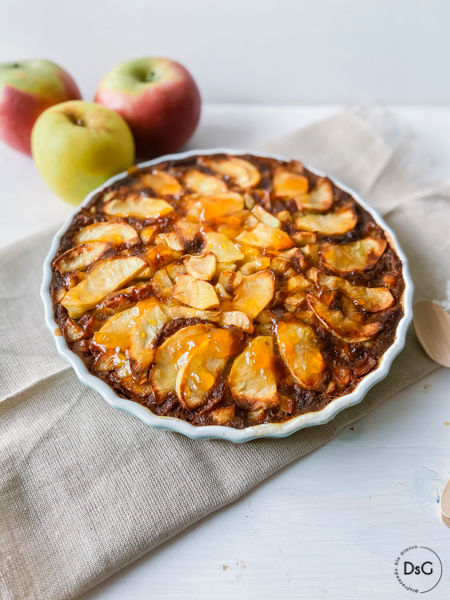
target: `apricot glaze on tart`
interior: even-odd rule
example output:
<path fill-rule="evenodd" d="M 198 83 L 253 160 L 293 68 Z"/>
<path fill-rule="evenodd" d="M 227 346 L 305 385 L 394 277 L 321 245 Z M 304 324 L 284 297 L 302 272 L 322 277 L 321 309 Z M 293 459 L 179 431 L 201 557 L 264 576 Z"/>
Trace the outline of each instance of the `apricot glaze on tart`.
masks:
<path fill-rule="evenodd" d="M 63 237 L 53 264 L 52 295 L 56 320 L 71 350 L 82 358 L 90 372 L 107 382 L 119 395 L 145 405 L 156 414 L 176 417 L 197 425 L 223 425 L 240 428 L 261 423 L 286 421 L 297 415 L 321 409 L 337 397 L 351 392 L 365 375 L 377 367 L 384 352 L 393 343 L 402 311 L 403 280 L 401 262 L 380 227 L 355 199 L 327 179 L 311 173 L 297 161 L 285 162 L 269 158 L 218 154 L 197 156 L 130 170 L 126 176 L 98 193 L 76 214 Z"/>

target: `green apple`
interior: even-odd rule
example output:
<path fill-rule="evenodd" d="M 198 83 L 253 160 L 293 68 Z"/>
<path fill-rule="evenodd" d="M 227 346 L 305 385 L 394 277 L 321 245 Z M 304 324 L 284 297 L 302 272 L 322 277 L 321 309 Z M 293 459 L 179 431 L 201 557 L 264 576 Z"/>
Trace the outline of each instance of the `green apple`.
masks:
<path fill-rule="evenodd" d="M 47 109 L 39 116 L 33 128 L 31 140 L 32 154 L 41 175 L 49 187 L 59 196 L 70 203 L 79 204 L 87 194 L 115 174 L 127 169 L 132 165 L 134 157 L 134 141 L 129 127 L 120 115 L 96 103 L 75 100 L 58 104 Z"/>

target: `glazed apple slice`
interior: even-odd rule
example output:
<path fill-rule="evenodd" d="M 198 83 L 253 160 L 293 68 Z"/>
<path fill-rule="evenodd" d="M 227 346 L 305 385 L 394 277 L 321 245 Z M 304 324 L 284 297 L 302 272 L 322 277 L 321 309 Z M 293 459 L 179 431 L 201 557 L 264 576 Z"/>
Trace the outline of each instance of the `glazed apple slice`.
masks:
<path fill-rule="evenodd" d="M 223 370 L 228 360 L 236 350 L 236 337 L 231 330 L 216 328 L 211 328 L 195 347 L 189 350 L 189 355 L 177 371 L 175 390 L 180 403 L 188 410 L 192 410 L 204 404 L 207 394 L 215 384 L 219 375 Z"/>
<path fill-rule="evenodd" d="M 208 324 L 197 324 L 180 329 L 162 343 L 157 350 L 155 356 L 155 362 L 150 374 L 150 381 L 157 396 L 157 399 L 162 400 L 167 393 L 175 392 L 176 377 L 178 369 L 189 356 L 189 351 L 196 347 L 198 336 L 205 336 L 212 326 Z"/>
<path fill-rule="evenodd" d="M 307 178 L 303 175 L 294 172 L 282 167 L 276 169 L 273 178 L 273 189 L 276 197 L 280 197 L 288 199 L 295 199 L 297 196 L 306 194 L 308 191 L 309 183 Z"/>
<path fill-rule="evenodd" d="M 269 212 L 264 209 L 261 205 L 256 205 L 252 208 L 251 212 L 257 219 L 267 226 L 278 229 L 281 227 L 281 223 L 280 219 L 276 217 Z"/>
<path fill-rule="evenodd" d="M 103 208 L 103 211 L 110 216 L 122 217 L 133 217 L 141 219 L 154 219 L 162 217 L 174 211 L 172 206 L 166 201 L 161 199 L 142 196 L 138 194 L 131 194 L 123 198 L 115 198 L 106 203 Z"/>
<path fill-rule="evenodd" d="M 251 334 L 254 329 L 252 322 L 247 313 L 240 311 L 224 311 L 221 316 L 221 323 L 226 326 L 232 326 Z"/>
<path fill-rule="evenodd" d="M 277 251 L 287 249 L 295 245 L 293 241 L 287 233 L 281 230 L 270 227 L 261 222 L 252 229 L 250 231 L 244 230 L 237 236 L 236 241 L 258 247 Z"/>
<path fill-rule="evenodd" d="M 325 365 L 324 359 L 321 352 L 318 340 L 312 328 L 301 321 L 291 321 L 287 322 L 281 321 L 276 324 L 276 337 L 279 350 L 282 357 L 290 372 L 296 381 L 306 388 L 316 390 L 320 388 Z"/>
<path fill-rule="evenodd" d="M 299 210 L 314 210 L 320 212 L 324 212 L 330 209 L 333 203 L 333 188 L 331 182 L 324 178 L 319 180 L 314 188 L 309 194 L 299 195 L 294 198 Z"/>
<path fill-rule="evenodd" d="M 258 271 L 266 269 L 271 266 L 271 261 L 270 257 L 266 256 L 262 256 L 257 258 L 256 258 L 245 263 L 241 266 L 240 271 L 243 275 L 249 275 Z"/>
<path fill-rule="evenodd" d="M 233 183 L 243 188 L 249 188 L 254 186 L 260 181 L 261 177 L 259 170 L 254 165 L 248 161 L 240 158 L 228 156 L 225 158 L 216 158 L 202 157 L 202 163 L 204 164 L 214 171 L 222 175 L 227 175 Z"/>
<path fill-rule="evenodd" d="M 288 293 L 293 293 L 306 290 L 307 288 L 311 286 L 311 282 L 301 274 L 297 274 L 289 277 L 286 283 L 286 289 Z"/>
<path fill-rule="evenodd" d="M 85 227 L 75 234 L 74 239 L 75 243 L 100 242 L 108 242 L 115 245 L 125 244 L 123 243 L 132 244 L 137 243 L 139 239 L 137 232 L 132 226 L 124 222 L 105 221 L 107 222 L 98 222 Z"/>
<path fill-rule="evenodd" d="M 323 274 L 319 274 L 317 278 L 318 284 L 333 290 L 340 290 L 357 304 L 361 306 L 368 312 L 378 312 L 389 308 L 394 302 L 394 298 L 392 294 L 387 288 L 381 287 L 371 287 L 357 286 L 342 278 L 334 276 L 330 276 Z"/>
<path fill-rule="evenodd" d="M 173 291 L 173 283 L 170 277 L 166 268 L 163 267 L 155 272 L 151 280 L 151 286 L 153 291 L 155 295 L 161 298 L 167 298 L 171 296 Z"/>
<path fill-rule="evenodd" d="M 236 402 L 242 409 L 253 410 L 273 408 L 279 405 L 276 378 L 274 372 L 273 340 L 271 336 L 257 336 L 249 341 L 243 352 L 235 358 L 228 379 L 231 391 Z"/>
<path fill-rule="evenodd" d="M 235 408 L 234 404 L 229 406 L 223 407 L 213 410 L 210 414 L 211 418 L 216 425 L 226 425 L 230 422 L 235 418 Z"/>
<path fill-rule="evenodd" d="M 155 225 L 150 225 L 145 227 L 140 231 L 140 235 L 141 241 L 145 244 L 150 244 L 153 239 L 159 228 L 159 224 L 153 224 Z"/>
<path fill-rule="evenodd" d="M 107 319 L 99 330 L 95 332 L 91 342 L 94 347 L 104 352 L 111 351 L 124 353 L 129 345 L 130 335 L 132 330 L 136 323 L 136 319 L 140 314 L 138 304 L 114 315 Z"/>
<path fill-rule="evenodd" d="M 71 318 L 77 319 L 88 310 L 92 308 L 107 295 L 123 286 L 147 266 L 143 260 L 137 257 L 115 257 L 107 259 L 95 266 L 85 279 L 69 290 L 62 300 L 61 303 L 67 310 Z"/>
<path fill-rule="evenodd" d="M 207 232 L 205 236 L 206 238 L 206 250 L 212 253 L 216 256 L 218 262 L 225 263 L 230 263 L 244 259 L 244 255 L 229 238 L 229 237 L 222 233 L 211 232 Z"/>
<path fill-rule="evenodd" d="M 217 177 L 210 175 L 208 175 L 198 170 L 189 170 L 184 174 L 183 179 L 186 186 L 193 192 L 203 195 L 211 195 L 219 193 L 227 192 L 227 186 L 224 181 Z"/>
<path fill-rule="evenodd" d="M 221 318 L 221 310 L 202 310 L 179 304 L 171 304 L 165 308 L 172 319 L 190 319 L 192 318 L 201 319 L 205 321 L 220 322 Z"/>
<path fill-rule="evenodd" d="M 168 321 L 168 317 L 161 307 L 157 300 L 150 298 L 151 299 L 140 301 L 136 306 L 140 314 L 135 318 L 135 324 L 130 333 L 128 354 L 130 359 L 136 363 L 138 369 L 146 369 L 153 360 L 155 352 L 154 343 L 164 324 Z"/>
<path fill-rule="evenodd" d="M 168 245 L 172 250 L 185 252 L 194 241 L 200 230 L 200 226 L 196 223 L 194 223 L 187 221 L 181 220 L 175 223 L 174 231 L 163 233 L 158 235 L 157 240 Z"/>
<path fill-rule="evenodd" d="M 348 207 L 339 211 L 325 214 L 308 214 L 296 218 L 295 222 L 298 227 L 303 230 L 315 232 L 325 235 L 341 235 L 353 229 L 357 223 L 357 216 L 355 212 L 352 208 Z"/>
<path fill-rule="evenodd" d="M 175 177 L 164 171 L 155 170 L 150 173 L 146 173 L 140 176 L 138 187 L 148 187 L 155 191 L 157 194 L 162 195 L 176 196 L 182 193 L 183 190 L 181 185 Z"/>
<path fill-rule="evenodd" d="M 242 280 L 237 289 L 233 304 L 234 309 L 245 312 L 251 319 L 256 318 L 259 313 L 269 304 L 273 297 L 275 289 L 275 277 L 271 270 L 264 270 L 247 276 L 241 276 Z"/>
<path fill-rule="evenodd" d="M 184 264 L 188 273 L 195 278 L 207 281 L 211 279 L 214 276 L 216 268 L 216 256 L 212 253 L 207 253 L 200 256 L 190 256 L 185 259 Z"/>
<path fill-rule="evenodd" d="M 227 191 L 227 192 L 216 193 L 213 195 L 190 198 L 188 198 L 186 203 L 187 211 L 191 218 L 199 219 L 203 221 L 215 220 L 235 212 L 242 210 L 244 206 L 244 199 L 241 194 Z"/>
<path fill-rule="evenodd" d="M 104 242 L 90 242 L 92 243 L 82 244 L 68 250 L 59 257 L 53 262 L 53 266 L 62 272 L 69 272 L 78 270 L 82 270 L 94 262 L 109 248 L 109 244 Z"/>
<path fill-rule="evenodd" d="M 382 322 L 376 321 L 369 322 L 365 321 L 363 315 L 357 311 L 349 299 L 347 303 L 343 302 L 346 311 L 334 310 L 322 302 L 315 296 L 308 294 L 307 297 L 308 305 L 322 324 L 335 336 L 349 343 L 363 342 L 372 338 L 379 333 L 383 326 Z"/>
<path fill-rule="evenodd" d="M 173 297 L 194 308 L 202 310 L 219 306 L 219 300 L 213 286 L 206 281 L 200 280 L 188 274 L 184 274 L 177 277 L 173 293 Z"/>
<path fill-rule="evenodd" d="M 363 271 L 374 267 L 385 251 L 387 244 L 386 239 L 374 238 L 366 238 L 345 244 L 336 245 L 332 244 L 325 244 L 322 248 L 321 253 L 324 265 L 335 272 L 342 273 L 349 273 L 355 271 Z"/>
<path fill-rule="evenodd" d="M 178 262 L 174 262 L 167 265 L 166 264 L 166 269 L 168 274 L 172 281 L 173 282 L 175 282 L 179 275 L 186 274 L 186 269 L 184 265 Z"/>
<path fill-rule="evenodd" d="M 139 299 L 144 298 L 151 295 L 151 284 L 148 282 L 143 282 L 120 289 L 109 294 L 95 306 L 95 314 L 101 317 L 110 316 L 130 307 L 134 306 Z M 137 277 L 140 277 L 145 270 L 145 269 L 139 273 Z"/>

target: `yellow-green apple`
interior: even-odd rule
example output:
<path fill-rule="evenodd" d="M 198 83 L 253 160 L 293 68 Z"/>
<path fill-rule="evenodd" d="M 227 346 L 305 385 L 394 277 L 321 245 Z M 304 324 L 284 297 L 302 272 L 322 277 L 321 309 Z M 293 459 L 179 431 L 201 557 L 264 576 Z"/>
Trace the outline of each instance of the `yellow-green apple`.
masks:
<path fill-rule="evenodd" d="M 136 151 L 139 158 L 148 158 L 175 151 L 186 142 L 193 133 L 199 121 L 201 106 L 201 100 L 198 88 L 192 76 L 181 64 L 166 58 L 148 57 L 125 61 L 114 68 L 101 80 L 96 92 L 95 101 L 119 113 L 128 123 L 133 133 L 136 145 Z"/>
<path fill-rule="evenodd" d="M 83 200 L 88 193 L 113 175 L 130 167 L 134 158 L 134 143 L 131 131 L 125 121 L 115 112 L 95 103 L 77 100 L 66 102 L 50 107 L 39 116 L 32 131 L 32 154 L 41 175 L 51 189 L 62 198 L 71 203 L 76 204 Z"/>
<path fill-rule="evenodd" d="M 32 128 L 39 114 L 52 105 L 73 99 L 81 99 L 80 92 L 76 84 L 67 72 L 51 61 L 39 59 L 31 59 L 15 62 L 0 64 L 0 138 L 15 149 L 25 153 L 31 154 L 30 138 Z"/>

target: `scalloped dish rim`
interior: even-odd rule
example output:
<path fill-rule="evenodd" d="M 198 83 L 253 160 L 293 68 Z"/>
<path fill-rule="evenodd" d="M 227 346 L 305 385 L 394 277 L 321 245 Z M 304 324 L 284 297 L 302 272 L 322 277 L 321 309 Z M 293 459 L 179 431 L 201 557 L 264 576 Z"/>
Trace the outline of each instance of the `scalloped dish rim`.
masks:
<path fill-rule="evenodd" d="M 376 210 L 366 204 L 356 192 L 332 176 L 326 175 L 335 185 L 353 196 L 362 207 L 367 210 L 384 232 L 400 259 L 405 286 L 402 301 L 404 313 L 397 326 L 394 342 L 383 355 L 377 368 L 366 375 L 351 393 L 337 397 L 320 410 L 299 415 L 280 423 L 268 423 L 237 429 L 231 427 L 214 425 L 196 426 L 177 418 L 156 415 L 148 408 L 132 400 L 121 397 L 106 383 L 98 377 L 90 373 L 81 358 L 70 349 L 64 337 L 55 333 L 60 330 L 54 318 L 53 304 L 49 291 L 52 274 L 51 266 L 62 236 L 69 226 L 75 214 L 101 190 L 126 176 L 129 172 L 125 171 L 114 176 L 88 194 L 82 203 L 78 205 L 55 234 L 43 265 L 43 279 L 40 292 L 45 311 L 45 322 L 54 338 L 58 353 L 71 365 L 80 381 L 90 388 L 98 392 L 103 399 L 113 407 L 132 414 L 151 427 L 178 432 L 192 439 L 223 439 L 239 443 L 261 438 L 284 438 L 304 428 L 324 424 L 330 421 L 343 410 L 357 404 L 363 400 L 369 389 L 386 377 L 394 359 L 404 347 L 407 330 L 412 318 L 412 304 L 413 286 L 408 267 L 408 261 L 393 232 Z M 135 168 L 142 168 L 158 164 L 168 160 L 181 160 L 192 156 L 222 153 L 237 155 L 247 154 L 286 161 L 291 160 L 281 155 L 248 150 L 240 150 L 229 148 L 216 148 L 204 150 L 200 149 L 165 155 L 154 159 L 138 163 Z M 323 172 L 303 163 L 306 169 L 319 176 L 326 176 Z"/>

